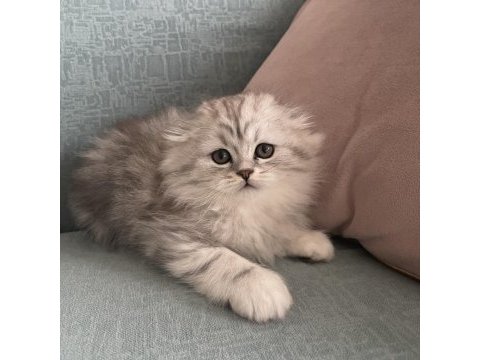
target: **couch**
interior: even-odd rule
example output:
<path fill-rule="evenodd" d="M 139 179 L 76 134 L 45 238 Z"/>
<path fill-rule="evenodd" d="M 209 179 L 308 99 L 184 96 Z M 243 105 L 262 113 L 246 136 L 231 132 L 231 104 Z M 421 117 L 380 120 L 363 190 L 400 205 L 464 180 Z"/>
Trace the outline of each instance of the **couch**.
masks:
<path fill-rule="evenodd" d="M 149 114 L 170 105 L 192 106 L 205 98 L 240 92 L 285 32 L 303 2 L 298 0 L 171 0 L 61 0 L 61 359 L 419 359 L 419 283 L 387 267 L 376 260 L 354 240 L 335 238 L 336 259 L 328 264 L 313 264 L 291 259 L 278 260 L 274 268 L 286 279 L 294 298 L 294 305 L 285 320 L 263 324 L 252 323 L 237 316 L 227 309 L 211 303 L 129 250 L 108 250 L 97 245 L 73 223 L 66 203 L 71 171 L 76 165 L 76 155 L 87 147 L 90 139 L 117 121 L 128 117 Z"/>

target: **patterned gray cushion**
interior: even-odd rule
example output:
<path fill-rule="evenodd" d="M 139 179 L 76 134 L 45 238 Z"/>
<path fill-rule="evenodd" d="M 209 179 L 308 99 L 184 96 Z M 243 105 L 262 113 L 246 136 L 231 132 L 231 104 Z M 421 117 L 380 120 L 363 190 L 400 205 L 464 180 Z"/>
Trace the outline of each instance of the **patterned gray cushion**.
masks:
<path fill-rule="evenodd" d="M 117 121 L 127 117 L 152 113 L 170 105 L 191 106 L 203 98 L 240 92 L 286 30 L 303 0 L 178 0 L 172 1 L 150 0 L 62 0 L 61 5 L 61 231 L 68 231 L 74 228 L 66 206 L 66 197 L 71 170 L 75 165 L 75 155 L 87 146 L 89 139 Z"/>
<path fill-rule="evenodd" d="M 361 248 L 337 243 L 337 258 L 329 264 L 309 264 L 293 260 L 279 260 L 275 270 L 284 276 L 292 292 L 295 303 L 285 320 L 261 325 L 240 318 L 227 309 L 212 305 L 204 298 L 137 256 L 123 251 L 106 251 L 89 241 L 82 232 L 62 234 L 61 245 L 61 359 L 83 359 L 314 359 L 419 359 L 419 283 L 404 276 L 380 264 Z"/>

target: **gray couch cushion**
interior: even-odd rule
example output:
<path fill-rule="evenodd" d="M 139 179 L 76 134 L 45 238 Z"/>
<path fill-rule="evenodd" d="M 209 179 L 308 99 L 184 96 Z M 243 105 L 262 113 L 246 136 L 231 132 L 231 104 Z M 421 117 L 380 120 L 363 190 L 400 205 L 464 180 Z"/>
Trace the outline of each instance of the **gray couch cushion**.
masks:
<path fill-rule="evenodd" d="M 337 244 L 337 257 L 331 264 L 309 264 L 293 260 L 280 260 L 275 267 L 286 279 L 292 292 L 295 304 L 284 321 L 259 325 L 240 318 L 227 309 L 216 306 L 134 254 L 122 250 L 108 251 L 91 242 L 82 232 L 61 234 L 61 359 L 349 359 L 419 359 L 419 283 L 385 267 L 372 258 L 362 249 L 354 245 Z"/>
<path fill-rule="evenodd" d="M 73 223 L 66 206 L 66 196 L 75 153 L 83 150 L 91 137 L 120 119 L 152 113 L 170 105 L 191 106 L 201 98 L 240 92 L 286 30 L 303 0 L 240 0 L 170 1 L 148 0 L 129 1 L 117 0 L 61 0 L 61 231 L 73 230 Z"/>

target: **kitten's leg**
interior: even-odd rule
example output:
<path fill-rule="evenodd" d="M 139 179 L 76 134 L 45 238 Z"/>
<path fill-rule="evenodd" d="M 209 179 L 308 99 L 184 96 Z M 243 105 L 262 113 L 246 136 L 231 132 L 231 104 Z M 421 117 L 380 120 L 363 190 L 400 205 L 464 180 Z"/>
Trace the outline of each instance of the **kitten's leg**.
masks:
<path fill-rule="evenodd" d="M 259 322 L 283 318 L 292 304 L 292 298 L 282 278 L 275 272 L 250 261 L 234 252 L 222 246 L 212 246 L 182 237 L 177 234 L 170 234 L 171 240 L 166 239 L 170 235 L 163 233 L 161 242 L 150 243 L 144 248 L 146 255 L 160 263 L 173 275 L 192 285 L 199 292 L 214 301 L 223 304 L 230 304 L 232 310 L 241 316 Z"/>
<path fill-rule="evenodd" d="M 334 248 L 330 240 L 327 235 L 320 231 L 314 230 L 309 230 L 297 228 L 292 228 L 285 233 L 290 234 L 284 243 L 284 249 L 287 256 L 295 256 L 308 258 L 314 261 L 325 261 L 327 262 L 333 259 L 334 255 Z"/>

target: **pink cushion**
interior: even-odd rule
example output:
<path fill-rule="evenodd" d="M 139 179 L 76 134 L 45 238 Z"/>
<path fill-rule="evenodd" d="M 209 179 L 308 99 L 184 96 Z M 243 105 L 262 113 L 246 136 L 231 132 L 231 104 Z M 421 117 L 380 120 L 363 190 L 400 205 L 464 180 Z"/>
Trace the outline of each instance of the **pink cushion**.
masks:
<path fill-rule="evenodd" d="M 313 115 L 313 119 L 320 130 L 326 134 L 324 151 L 325 183 L 318 195 L 315 218 L 319 226 L 335 234 L 358 239 L 364 247 L 380 260 L 415 277 L 419 277 L 419 41 L 419 0 L 394 1 L 390 0 L 309 0 L 300 10 L 290 28 L 247 86 L 247 90 L 271 92 L 282 102 L 302 106 Z"/>

